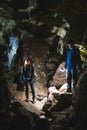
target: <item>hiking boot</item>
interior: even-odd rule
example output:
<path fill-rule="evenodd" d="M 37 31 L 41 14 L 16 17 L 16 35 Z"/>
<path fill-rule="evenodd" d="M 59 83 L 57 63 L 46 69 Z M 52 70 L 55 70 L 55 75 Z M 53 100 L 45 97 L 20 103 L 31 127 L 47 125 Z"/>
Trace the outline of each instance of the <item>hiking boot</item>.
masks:
<path fill-rule="evenodd" d="M 69 88 L 68 87 L 67 92 L 71 92 L 71 89 Z"/>
<path fill-rule="evenodd" d="M 32 104 L 36 103 L 36 99 L 33 99 L 32 103 L 34 103 Z"/>
<path fill-rule="evenodd" d="M 26 102 L 29 102 L 29 99 L 26 99 Z"/>

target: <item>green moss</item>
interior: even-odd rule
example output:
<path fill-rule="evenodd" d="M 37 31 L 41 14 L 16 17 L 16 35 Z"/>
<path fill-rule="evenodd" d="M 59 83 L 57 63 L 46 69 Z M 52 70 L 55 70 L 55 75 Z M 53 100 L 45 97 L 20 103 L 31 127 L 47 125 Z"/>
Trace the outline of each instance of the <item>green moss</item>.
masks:
<path fill-rule="evenodd" d="M 78 47 L 79 48 L 81 55 L 82 62 L 83 61 L 87 61 L 87 47 L 83 45 L 79 44 L 75 44 L 77 48 Z"/>

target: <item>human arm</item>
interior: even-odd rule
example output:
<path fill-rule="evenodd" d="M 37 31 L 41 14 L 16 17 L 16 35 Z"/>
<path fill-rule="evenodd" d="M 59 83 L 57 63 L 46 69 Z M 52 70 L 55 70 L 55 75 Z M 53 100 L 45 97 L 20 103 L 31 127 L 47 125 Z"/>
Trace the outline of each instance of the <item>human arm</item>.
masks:
<path fill-rule="evenodd" d="M 30 78 L 31 83 L 34 83 L 35 77 L 34 73 L 34 69 L 32 65 L 31 68 L 31 80 Z"/>
<path fill-rule="evenodd" d="M 82 62 L 80 54 L 80 51 L 77 47 L 76 54 L 76 58 L 77 64 L 76 68 L 79 74 L 80 73 L 82 72 Z"/>

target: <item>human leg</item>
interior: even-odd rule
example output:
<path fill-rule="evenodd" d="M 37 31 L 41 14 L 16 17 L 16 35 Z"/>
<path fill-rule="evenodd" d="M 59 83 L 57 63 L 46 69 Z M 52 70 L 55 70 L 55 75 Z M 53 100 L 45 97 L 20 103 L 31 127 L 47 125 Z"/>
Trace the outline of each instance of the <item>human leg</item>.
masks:
<path fill-rule="evenodd" d="M 34 83 L 30 83 L 31 90 L 32 92 L 32 97 L 34 103 L 35 101 L 35 92 Z"/>
<path fill-rule="evenodd" d="M 26 101 L 29 101 L 29 83 L 27 79 L 25 79 L 25 85 L 26 89 L 25 89 Z"/>
<path fill-rule="evenodd" d="M 76 87 L 77 81 L 77 70 L 75 69 L 72 70 L 72 74 L 73 86 L 73 91 Z"/>
<path fill-rule="evenodd" d="M 71 76 L 71 71 L 72 70 L 68 69 L 66 71 L 66 77 L 67 87 L 67 91 L 71 91 L 71 80 L 72 74 Z"/>

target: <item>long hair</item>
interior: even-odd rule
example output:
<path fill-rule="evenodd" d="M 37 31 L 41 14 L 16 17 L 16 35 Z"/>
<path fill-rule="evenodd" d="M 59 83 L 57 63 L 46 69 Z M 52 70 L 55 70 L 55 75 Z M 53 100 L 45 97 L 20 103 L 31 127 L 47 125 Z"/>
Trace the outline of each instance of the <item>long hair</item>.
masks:
<path fill-rule="evenodd" d="M 32 59 L 31 57 L 28 57 L 24 59 L 24 67 L 26 67 L 28 62 L 30 62 L 30 66 L 31 65 L 33 64 Z"/>

